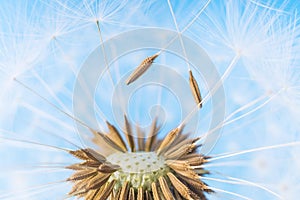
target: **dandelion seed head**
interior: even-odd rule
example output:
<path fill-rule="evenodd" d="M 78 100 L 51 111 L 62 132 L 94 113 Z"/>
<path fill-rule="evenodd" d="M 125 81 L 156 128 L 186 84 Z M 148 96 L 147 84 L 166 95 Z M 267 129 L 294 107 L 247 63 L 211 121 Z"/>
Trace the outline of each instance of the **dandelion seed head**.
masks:
<path fill-rule="evenodd" d="M 121 170 L 116 172 L 111 176 L 111 180 L 120 180 L 116 183 L 120 188 L 127 180 L 133 188 L 137 189 L 141 187 L 150 190 L 152 182 L 157 182 L 159 177 L 167 174 L 170 170 L 165 164 L 164 158 L 155 154 L 157 153 L 151 152 L 138 152 L 136 153 L 116 153 L 109 156 L 107 158 L 108 161 L 114 164 L 117 164 L 121 166 Z"/>
<path fill-rule="evenodd" d="M 213 150 L 220 153 L 238 151 L 299 140 L 299 69 L 299 19 L 297 11 L 298 2 L 261 0 L 197 1 L 111 1 L 17 0 L 12 3 L 3 1 L 0 7 L 0 72 L 0 83 L 2 87 L 0 98 L 1 155 L 5 157 L 0 182 L 1 198 L 32 199 L 55 199 L 63 197 L 70 190 L 69 198 L 104 199 L 122 194 L 124 198 L 146 199 L 157 195 L 168 199 L 173 195 L 175 199 L 215 199 L 233 199 L 237 197 L 247 199 L 274 199 L 273 192 L 285 199 L 297 199 L 299 191 L 299 148 L 287 147 L 288 151 L 271 149 L 269 154 L 261 150 L 253 156 L 246 156 L 241 159 L 233 157 L 232 162 L 220 161 L 207 166 L 222 166 L 212 170 L 203 163 L 211 160 L 202 154 L 211 151 L 211 140 L 202 139 L 194 144 L 192 140 L 198 136 L 215 134 L 209 128 L 214 126 L 224 134 Z M 161 92 L 158 85 L 151 84 L 167 79 L 170 73 L 160 69 L 172 69 L 182 78 L 188 81 L 188 72 L 185 61 L 189 61 L 204 98 L 209 95 L 219 79 L 225 89 L 226 99 L 221 95 L 203 104 L 203 108 L 195 113 L 196 123 L 186 117 L 195 104 L 188 88 L 172 76 L 168 81 L 174 86 L 179 85 L 178 90 L 171 90 L 171 85 L 164 84 L 170 97 Z M 173 51 L 162 52 L 148 71 L 130 86 L 141 85 L 131 94 L 121 92 L 129 88 L 119 87 L 143 59 L 166 47 L 164 43 L 177 35 L 183 38 L 183 45 L 176 41 Z M 190 121 L 181 136 L 186 145 L 180 144 L 179 137 L 165 151 L 157 148 L 170 130 L 180 124 L 181 120 Z M 96 65 L 85 78 L 80 77 L 82 64 L 94 49 L 104 45 L 101 55 L 106 54 L 109 61 L 107 65 L 97 56 Z M 158 115 L 161 126 L 149 152 L 139 146 L 146 145 L 151 128 L 151 123 Z M 208 178 L 217 177 L 218 172 L 235 176 L 265 187 L 271 192 L 256 185 L 238 181 L 233 184 L 220 176 L 219 184 Z M 63 116 L 55 109 L 17 84 L 15 78 L 34 90 L 52 104 L 68 114 L 70 118 Z M 209 70 L 216 68 L 209 62 L 203 62 L 205 52 L 187 46 L 187 38 L 192 39 L 206 51 L 217 67 L 216 73 Z M 107 42 L 117 38 L 120 34 L 134 29 L 137 34 L 125 38 L 126 45 L 113 45 Z M 83 80 L 88 84 L 100 85 L 90 90 L 90 85 L 76 93 L 74 83 L 84 86 Z M 75 117 L 95 129 L 95 133 L 71 119 L 73 109 Z M 129 134 L 124 126 L 123 112 L 127 114 L 133 134 Z M 108 69 L 98 81 L 92 82 L 100 67 Z M 120 138 L 106 127 L 107 120 L 120 132 Z M 185 149 L 197 149 L 181 157 L 172 157 Z M 173 30 L 172 34 L 152 31 L 154 27 Z M 35 144 L 25 141 L 17 142 L 18 138 L 41 142 L 38 149 Z M 223 77 L 233 58 L 237 58 L 233 64 L 233 70 Z M 84 159 L 74 159 L 74 152 L 86 154 Z M 140 132 L 143 137 L 133 137 L 134 145 L 126 141 Z M 132 47 L 142 41 L 152 41 L 147 45 Z M 146 32 L 140 33 L 138 28 L 151 28 Z M 181 101 L 182 94 L 191 101 Z M 13 144 L 7 143 L 4 137 L 9 137 Z M 99 40 L 98 24 L 103 39 Z M 65 154 L 70 149 L 76 149 L 70 154 Z M 211 193 L 210 187 L 216 188 L 215 193 Z M 125 46 L 129 49 L 118 54 Z M 68 179 L 57 184 L 53 182 Z M 184 47 L 188 53 L 185 58 Z M 219 75 L 210 79 L 214 73 Z M 226 109 L 226 116 L 221 114 Z M 214 112 L 217 120 L 213 120 Z M 125 146 L 121 142 L 126 139 Z M 198 165 L 190 164 L 197 161 Z M 173 20 L 171 9 L 175 16 Z"/>
<path fill-rule="evenodd" d="M 105 157 L 91 149 L 81 149 L 74 151 L 69 151 L 70 154 L 84 161 L 84 162 L 71 165 L 66 167 L 75 171 L 67 180 L 75 183 L 69 195 L 87 198 L 91 196 L 101 198 L 105 197 L 118 198 L 131 198 L 137 195 L 141 197 L 145 195 L 149 197 L 156 198 L 161 195 L 167 198 L 174 198 L 173 194 L 177 193 L 187 199 L 196 199 L 205 198 L 203 193 L 212 192 L 204 182 L 200 178 L 209 172 L 200 166 L 208 161 L 209 158 L 195 152 L 198 147 L 195 143 L 200 138 L 189 139 L 182 134 L 183 127 L 178 127 L 170 131 L 165 138 L 161 139 L 157 137 L 158 128 L 155 121 L 154 122 L 147 138 L 136 137 L 132 136 L 131 127 L 125 116 L 125 127 L 127 142 L 125 142 L 116 128 L 107 122 L 109 129 L 109 134 L 104 134 L 100 132 L 92 131 L 95 137 L 102 138 L 102 144 L 98 141 L 94 141 L 98 146 L 105 144 L 116 151 Z"/>

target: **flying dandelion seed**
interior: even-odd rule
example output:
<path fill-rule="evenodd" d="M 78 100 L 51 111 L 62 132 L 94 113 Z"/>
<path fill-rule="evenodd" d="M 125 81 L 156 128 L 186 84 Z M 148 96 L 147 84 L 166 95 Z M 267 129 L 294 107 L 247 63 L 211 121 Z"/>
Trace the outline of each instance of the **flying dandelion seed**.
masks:
<path fill-rule="evenodd" d="M 298 199 L 300 185 L 299 180 L 299 149 L 300 143 L 299 108 L 299 18 L 297 1 L 244 0 L 166 1 L 105 1 L 17 0 L 13 2 L 3 1 L 0 5 L 0 112 L 0 146 L 1 164 L 0 183 L 1 199 L 222 199 Z"/>
<path fill-rule="evenodd" d="M 144 73 L 145 73 L 147 69 L 151 66 L 154 61 L 158 56 L 158 54 L 156 54 L 154 55 L 149 57 L 144 60 L 143 61 L 137 68 L 130 76 L 126 82 L 127 86 L 128 85 L 134 81 L 140 76 Z"/>

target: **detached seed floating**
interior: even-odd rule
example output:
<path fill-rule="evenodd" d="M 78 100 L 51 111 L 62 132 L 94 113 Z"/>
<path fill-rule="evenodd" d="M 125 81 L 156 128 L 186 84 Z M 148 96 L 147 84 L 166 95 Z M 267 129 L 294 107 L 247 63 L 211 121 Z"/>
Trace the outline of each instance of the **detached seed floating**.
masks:
<path fill-rule="evenodd" d="M 198 84 L 193 75 L 191 70 L 189 70 L 189 81 L 190 87 L 192 91 L 192 93 L 197 104 L 197 106 L 198 104 L 201 109 L 202 107 L 202 99 Z"/>
<path fill-rule="evenodd" d="M 152 64 L 154 61 L 159 55 L 159 53 L 157 53 L 153 55 L 149 57 L 148 57 L 142 61 L 142 62 L 129 77 L 126 82 L 127 86 L 128 85 L 138 79 L 142 74 L 146 72 Z"/>

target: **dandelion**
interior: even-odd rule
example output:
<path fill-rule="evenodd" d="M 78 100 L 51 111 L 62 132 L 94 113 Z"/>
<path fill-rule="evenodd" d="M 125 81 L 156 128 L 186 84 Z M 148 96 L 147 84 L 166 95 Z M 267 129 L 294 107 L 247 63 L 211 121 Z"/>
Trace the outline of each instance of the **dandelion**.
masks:
<path fill-rule="evenodd" d="M 109 134 L 104 134 L 99 132 L 95 132 L 95 137 L 100 137 L 112 148 L 117 152 L 105 157 L 91 149 L 82 149 L 74 151 L 70 151 L 69 153 L 82 160 L 82 163 L 70 165 L 68 168 L 76 171 L 67 181 L 71 181 L 75 183 L 69 194 L 73 196 L 83 197 L 86 199 L 105 199 L 109 197 L 113 199 L 152 199 L 159 199 L 163 196 L 167 199 L 181 198 L 188 199 L 206 199 L 204 193 L 213 191 L 205 184 L 201 181 L 201 177 L 209 173 L 200 166 L 207 162 L 207 157 L 195 152 L 198 146 L 195 144 L 200 138 L 192 139 L 187 139 L 187 135 L 183 134 L 182 128 L 176 128 L 168 133 L 164 139 L 157 139 L 157 132 L 150 133 L 154 135 L 141 142 L 138 147 L 133 146 L 139 142 L 131 139 L 125 143 L 119 133 L 114 126 L 108 124 L 109 130 Z M 126 119 L 126 127 L 130 125 Z M 148 142 L 153 139 L 155 142 Z M 139 149 L 139 151 L 134 151 L 134 149 Z M 154 130 L 158 131 L 157 126 Z"/>
<path fill-rule="evenodd" d="M 2 89 L 0 95 L 0 152 L 2 160 L 0 178 L 0 199 L 225 199 L 298 199 L 299 183 L 299 129 L 299 33 L 298 2 L 286 1 L 237 0 L 221 1 L 212 0 L 187 2 L 170 0 L 162 1 L 75 1 L 47 0 L 39 1 L 18 0 L 13 3 L 3 1 L 0 6 L 0 84 Z"/>

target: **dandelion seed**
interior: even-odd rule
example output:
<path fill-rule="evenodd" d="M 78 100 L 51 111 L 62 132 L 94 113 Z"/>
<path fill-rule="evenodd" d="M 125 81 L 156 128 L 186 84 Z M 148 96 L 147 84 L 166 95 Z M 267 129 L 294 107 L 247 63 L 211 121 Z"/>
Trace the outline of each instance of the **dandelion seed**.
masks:
<path fill-rule="evenodd" d="M 200 178 L 208 172 L 199 173 L 193 168 L 207 162 L 207 158 L 201 154 L 195 153 L 197 146 L 193 144 L 197 139 L 189 140 L 187 144 L 188 148 L 184 151 L 181 147 L 178 153 L 172 154 L 173 148 L 184 141 L 177 138 L 183 129 L 176 128 L 164 139 L 157 139 L 157 143 L 162 144 L 154 151 L 152 151 L 154 143 L 150 143 L 146 146 L 141 146 L 139 151 L 135 152 L 131 152 L 127 151 L 117 152 L 105 157 L 91 149 L 81 149 L 68 152 L 84 162 L 66 167 L 75 171 L 67 180 L 74 183 L 72 190 L 68 194 L 72 196 L 82 197 L 88 199 L 99 197 L 100 199 L 104 198 L 131 199 L 161 199 L 162 196 L 167 199 L 175 199 L 174 195 L 184 199 L 205 199 L 205 193 L 212 192 Z M 109 122 L 110 133 L 106 134 L 107 138 L 114 138 L 114 140 L 104 140 L 110 146 L 112 141 L 116 142 L 111 146 L 117 150 L 123 148 L 123 145 L 129 146 L 138 142 L 130 142 L 130 140 L 126 143 L 115 141 L 120 139 L 121 135 Z M 156 120 L 154 120 L 153 130 L 156 130 Z M 127 119 L 125 121 L 126 127 L 130 125 Z M 136 147 L 132 147 L 131 149 L 139 149 Z M 165 151 L 161 150 L 168 149 Z"/>
<path fill-rule="evenodd" d="M 171 144 L 175 139 L 178 135 L 180 131 L 180 129 L 178 128 L 173 129 L 175 130 L 170 131 L 170 132 L 162 141 L 159 147 L 156 151 L 159 156 L 161 152 L 161 151 Z"/>
<path fill-rule="evenodd" d="M 151 56 L 146 58 L 146 59 L 142 61 L 142 62 L 132 73 L 127 80 L 126 83 L 128 85 L 135 81 L 136 80 L 147 71 L 154 61 L 159 55 L 160 54 L 155 54 Z"/>
<path fill-rule="evenodd" d="M 130 124 L 126 116 L 127 115 L 124 115 L 125 125 L 126 135 L 127 141 L 132 152 L 135 152 L 136 151 L 134 143 L 133 135 Z"/>
<path fill-rule="evenodd" d="M 197 104 L 201 109 L 202 107 L 202 99 L 198 84 L 193 75 L 191 70 L 189 70 L 189 81 L 190 87 L 192 91 L 194 98 Z"/>

